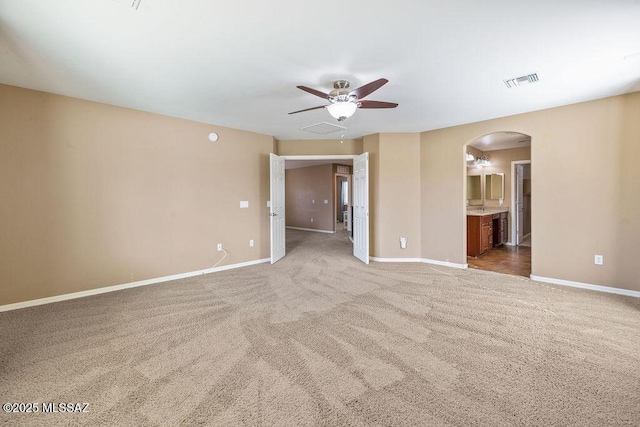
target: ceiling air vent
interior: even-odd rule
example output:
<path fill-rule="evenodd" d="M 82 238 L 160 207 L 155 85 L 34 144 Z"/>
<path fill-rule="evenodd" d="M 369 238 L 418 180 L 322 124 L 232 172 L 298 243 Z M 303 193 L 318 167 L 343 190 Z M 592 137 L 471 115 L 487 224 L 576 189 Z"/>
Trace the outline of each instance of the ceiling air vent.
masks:
<path fill-rule="evenodd" d="M 121 4 L 125 5 L 134 9 L 135 10 L 137 10 L 140 4 L 141 0 L 112 0 L 114 1 Z"/>
<path fill-rule="evenodd" d="M 316 124 L 301 128 L 303 130 L 318 134 L 326 134 L 338 131 L 346 130 L 347 128 L 345 127 L 325 122 Z"/>
<path fill-rule="evenodd" d="M 505 85 L 510 88 L 521 86 L 528 84 L 537 82 L 539 79 L 537 73 L 533 73 L 528 75 L 518 77 L 510 79 L 504 80 Z"/>

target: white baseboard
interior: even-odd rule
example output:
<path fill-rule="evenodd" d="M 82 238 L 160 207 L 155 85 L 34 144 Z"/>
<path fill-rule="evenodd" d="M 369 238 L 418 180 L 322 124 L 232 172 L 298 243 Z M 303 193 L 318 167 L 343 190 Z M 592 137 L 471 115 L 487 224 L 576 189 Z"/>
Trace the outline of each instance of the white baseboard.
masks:
<path fill-rule="evenodd" d="M 597 291 L 622 295 L 640 298 L 640 291 L 636 291 L 606 286 L 585 283 L 545 277 L 533 275 L 530 275 L 531 280 L 559 285 L 579 288 Z"/>
<path fill-rule="evenodd" d="M 286 226 L 287 229 L 292 229 L 304 231 L 318 232 L 323 233 L 334 234 L 335 232 L 336 231 L 330 230 L 324 230 L 316 229 L 302 228 L 298 227 Z"/>
<path fill-rule="evenodd" d="M 464 269 L 468 268 L 468 264 L 466 263 L 462 264 L 449 262 L 447 261 L 443 261 L 427 259 L 422 259 L 422 262 L 429 264 L 439 265 L 444 266 L 452 267 L 453 268 Z"/>
<path fill-rule="evenodd" d="M 421 258 L 388 258 L 374 257 L 370 257 L 370 260 L 377 262 L 417 262 L 438 265 L 456 268 L 463 269 L 468 268 L 468 264 L 461 264 L 443 261 L 434 260 Z"/>
<path fill-rule="evenodd" d="M 386 263 L 394 262 L 403 263 L 422 262 L 422 258 L 386 258 L 374 257 L 370 257 L 370 260 L 377 262 Z"/>
<path fill-rule="evenodd" d="M 254 265 L 262 263 L 270 262 L 270 258 L 263 259 L 239 263 L 190 272 L 173 275 L 116 285 L 59 295 L 5 305 L 0 306 L 0 312 L 10 311 L 30 307 L 89 296 L 149 285 L 159 283 L 206 274 Z"/>

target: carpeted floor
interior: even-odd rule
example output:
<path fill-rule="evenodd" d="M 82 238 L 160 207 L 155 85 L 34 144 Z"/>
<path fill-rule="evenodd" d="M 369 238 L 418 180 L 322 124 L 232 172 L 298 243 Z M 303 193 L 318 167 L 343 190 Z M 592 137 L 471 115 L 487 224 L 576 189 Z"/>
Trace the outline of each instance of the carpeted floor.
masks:
<path fill-rule="evenodd" d="M 273 266 L 267 264 L 0 314 L 0 402 L 89 402 L 88 413 L 0 414 L 0 424 L 39 426 L 74 425 L 293 425 L 545 425 L 640 425 L 640 299 L 532 282 L 525 278 L 475 270 L 461 270 L 418 264 L 361 263 L 350 255 L 351 247 L 345 236 L 287 230 L 288 256 Z"/>

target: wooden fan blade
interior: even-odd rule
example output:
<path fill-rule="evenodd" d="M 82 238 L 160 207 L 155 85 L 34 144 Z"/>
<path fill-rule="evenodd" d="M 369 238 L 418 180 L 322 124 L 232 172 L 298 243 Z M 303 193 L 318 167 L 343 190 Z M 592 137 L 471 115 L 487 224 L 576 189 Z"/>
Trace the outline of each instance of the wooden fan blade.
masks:
<path fill-rule="evenodd" d="M 378 101 L 362 100 L 364 101 L 359 101 L 361 105 L 360 106 L 359 108 L 368 108 L 372 109 L 381 108 L 395 108 L 399 105 L 397 103 L 385 102 Z"/>
<path fill-rule="evenodd" d="M 325 108 L 325 106 L 316 106 L 318 107 L 314 107 L 305 109 L 292 112 L 288 113 L 289 115 L 291 114 L 295 114 L 297 113 L 309 111 L 322 108 Z"/>
<path fill-rule="evenodd" d="M 324 99 L 328 99 L 329 95 L 315 89 L 304 86 L 295 86 L 298 88 L 311 94 L 315 95 Z"/>
<path fill-rule="evenodd" d="M 375 91 L 381 87 L 389 81 L 386 79 L 383 78 L 376 80 L 358 88 L 350 93 L 356 95 L 358 99 L 362 99 Z"/>

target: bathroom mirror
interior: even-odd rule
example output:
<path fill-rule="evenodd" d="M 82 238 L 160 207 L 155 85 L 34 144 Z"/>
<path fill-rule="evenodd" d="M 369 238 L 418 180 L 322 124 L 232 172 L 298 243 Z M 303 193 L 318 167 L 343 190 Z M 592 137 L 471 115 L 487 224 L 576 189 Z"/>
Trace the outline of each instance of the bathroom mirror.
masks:
<path fill-rule="evenodd" d="M 504 173 L 496 173 L 494 174 L 487 174 L 485 177 L 485 199 L 504 199 Z"/>
<path fill-rule="evenodd" d="M 467 200 L 482 200 L 481 187 L 481 179 L 480 175 L 467 175 Z"/>

